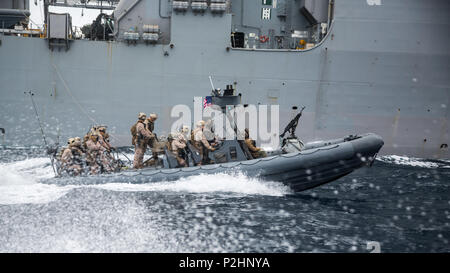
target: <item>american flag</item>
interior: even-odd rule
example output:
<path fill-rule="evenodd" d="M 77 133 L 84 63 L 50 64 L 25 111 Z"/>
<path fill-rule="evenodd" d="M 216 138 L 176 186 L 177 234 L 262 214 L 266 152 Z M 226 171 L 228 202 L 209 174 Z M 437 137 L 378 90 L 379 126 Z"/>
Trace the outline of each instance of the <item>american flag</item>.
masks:
<path fill-rule="evenodd" d="M 203 101 L 203 106 L 204 108 L 208 107 L 212 105 L 212 97 L 210 96 L 206 96 Z"/>

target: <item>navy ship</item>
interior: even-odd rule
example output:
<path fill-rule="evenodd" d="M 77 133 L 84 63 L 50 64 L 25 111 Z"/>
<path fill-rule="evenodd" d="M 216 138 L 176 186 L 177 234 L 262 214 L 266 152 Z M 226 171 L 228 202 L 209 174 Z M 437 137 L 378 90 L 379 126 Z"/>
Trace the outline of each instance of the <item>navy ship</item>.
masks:
<path fill-rule="evenodd" d="M 296 108 L 306 106 L 297 134 L 304 141 L 331 139 L 357 133 L 374 132 L 386 141 L 380 154 L 394 154 L 428 158 L 449 158 L 450 58 L 450 2 L 446 0 L 240 0 L 176 1 L 170 0 L 72 1 L 44 0 L 45 31 L 28 29 L 29 1 L 12 0 L 0 2 L 0 135 L 0 145 L 11 146 L 43 145 L 28 93 L 32 90 L 46 135 L 54 140 L 83 135 L 94 124 L 108 124 L 115 146 L 131 146 L 130 126 L 134 123 L 139 112 L 154 112 L 160 115 L 155 131 L 168 135 L 174 119 L 170 116 L 172 106 L 180 104 L 192 106 L 194 97 L 202 97 L 210 87 L 209 75 L 213 77 L 216 88 L 232 85 L 236 93 L 242 94 L 242 104 L 280 105 L 280 130 L 291 118 Z M 111 16 L 103 15 L 98 23 L 104 30 L 88 39 L 77 39 L 72 28 L 70 15 L 49 12 L 49 6 L 66 6 L 114 10 Z"/>

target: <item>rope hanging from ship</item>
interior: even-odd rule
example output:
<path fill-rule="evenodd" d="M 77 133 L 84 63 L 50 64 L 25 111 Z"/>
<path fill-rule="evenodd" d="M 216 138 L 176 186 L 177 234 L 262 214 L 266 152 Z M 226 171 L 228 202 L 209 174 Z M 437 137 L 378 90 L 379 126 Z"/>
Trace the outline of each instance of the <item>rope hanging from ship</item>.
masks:
<path fill-rule="evenodd" d="M 53 59 L 51 59 L 51 62 L 58 76 L 62 82 L 66 90 L 69 94 L 71 98 L 74 102 L 86 116 L 89 120 L 90 120 L 95 124 L 99 124 L 93 117 L 89 115 L 87 111 L 78 101 L 75 97 L 64 79 L 61 74 L 58 68 L 54 62 L 53 63 Z M 120 140 L 112 134 L 111 133 L 109 134 L 113 139 L 118 140 Z M 121 153 L 123 155 L 127 158 L 127 160 L 131 162 L 131 161 L 125 154 Z"/>
<path fill-rule="evenodd" d="M 60 72 L 60 71 L 52 59 L 52 65 L 57 73 L 58 76 L 62 82 L 66 90 L 75 104 L 77 105 L 80 110 L 84 113 L 87 118 L 95 124 L 99 124 L 93 117 L 89 115 L 88 111 L 83 107 L 75 97 L 72 92 L 67 83 L 62 76 Z M 110 136 L 116 140 L 118 140 L 118 138 L 114 136 L 114 135 L 110 133 Z"/>

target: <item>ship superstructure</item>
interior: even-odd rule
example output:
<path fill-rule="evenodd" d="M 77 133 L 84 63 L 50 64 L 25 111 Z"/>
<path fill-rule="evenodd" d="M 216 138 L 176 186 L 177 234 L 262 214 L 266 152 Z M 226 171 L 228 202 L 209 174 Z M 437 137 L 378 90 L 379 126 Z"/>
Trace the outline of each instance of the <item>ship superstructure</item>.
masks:
<path fill-rule="evenodd" d="M 160 116 L 156 129 L 163 134 L 168 134 L 174 118 L 170 117 L 172 105 L 181 104 L 192 106 L 194 96 L 202 97 L 211 88 L 208 77 L 213 76 L 216 86 L 223 88 L 230 84 L 240 93 L 244 104 L 280 105 L 280 128 L 291 119 L 293 110 L 306 106 L 297 135 L 306 140 L 327 139 L 348 134 L 374 132 L 382 136 L 386 143 L 381 153 L 434 158 L 449 158 L 450 52 L 449 48 L 450 4 L 447 0 L 420 1 L 384 0 L 253 0 L 211 1 L 123 0 L 114 4 L 114 29 L 100 41 L 76 39 L 70 34 L 70 17 L 65 17 L 66 24 L 53 24 L 49 12 L 45 38 L 19 37 L 24 35 L 5 32 L 0 37 L 0 127 L 5 129 L 4 145 L 33 145 L 41 143 L 28 98 L 23 92 L 33 90 L 47 132 L 53 139 L 81 135 L 94 123 L 108 124 L 114 136 L 114 145 L 130 145 L 129 127 L 134 123 L 138 112 L 157 112 Z"/>

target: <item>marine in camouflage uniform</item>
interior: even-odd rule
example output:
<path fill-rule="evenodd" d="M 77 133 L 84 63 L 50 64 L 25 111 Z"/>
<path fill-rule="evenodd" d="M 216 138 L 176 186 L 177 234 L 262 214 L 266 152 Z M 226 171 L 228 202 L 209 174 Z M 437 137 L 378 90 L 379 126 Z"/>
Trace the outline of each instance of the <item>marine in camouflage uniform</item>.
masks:
<path fill-rule="evenodd" d="M 64 150 L 61 156 L 61 170 L 65 172 L 70 175 L 77 176 L 81 174 L 83 170 L 84 162 L 83 164 L 84 153 L 81 147 L 82 143 L 80 138 L 70 138 L 68 142 L 69 146 Z"/>
<path fill-rule="evenodd" d="M 171 150 L 172 154 L 176 157 L 178 164 L 179 167 L 188 167 L 188 165 L 186 161 L 187 155 L 185 150 L 187 141 L 182 133 L 179 133 L 174 139 L 171 144 Z"/>
<path fill-rule="evenodd" d="M 205 122 L 200 120 L 197 124 L 197 128 L 194 129 L 192 135 L 192 141 L 193 145 L 199 152 L 202 159 L 202 163 L 197 163 L 197 165 L 200 165 L 208 163 L 208 152 L 211 151 L 215 151 L 215 148 L 214 148 L 210 145 L 203 132 L 204 126 L 205 128 Z"/>
<path fill-rule="evenodd" d="M 153 113 L 149 115 L 149 117 L 145 120 L 145 124 L 147 129 L 152 135 L 152 136 L 148 141 L 148 145 L 152 150 L 152 154 L 153 160 L 147 165 L 153 165 L 158 162 L 158 154 L 155 150 L 158 141 L 155 133 L 154 132 L 155 123 L 158 118 L 157 114 Z"/>
<path fill-rule="evenodd" d="M 111 152 L 114 148 L 110 145 L 108 140 L 109 136 L 106 132 L 106 126 L 102 126 L 98 128 L 99 136 L 99 142 L 101 146 L 105 149 L 103 152 L 101 156 L 101 161 L 103 166 L 103 170 L 107 172 L 112 172 L 114 171 L 115 161 L 114 157 L 111 154 Z"/>
<path fill-rule="evenodd" d="M 133 164 L 133 168 L 138 169 L 143 168 L 143 160 L 145 152 L 146 152 L 147 144 L 150 138 L 154 135 L 147 129 L 145 124 L 146 116 L 143 112 L 138 115 L 138 121 L 136 124 L 136 138 L 133 142 L 135 143 L 135 152 Z"/>
<path fill-rule="evenodd" d="M 245 132 L 245 143 L 247 146 L 251 154 L 254 159 L 260 158 L 267 157 L 267 155 L 265 151 L 263 149 L 256 147 L 256 142 L 252 139 L 249 136 L 249 131 L 246 127 Z"/>

